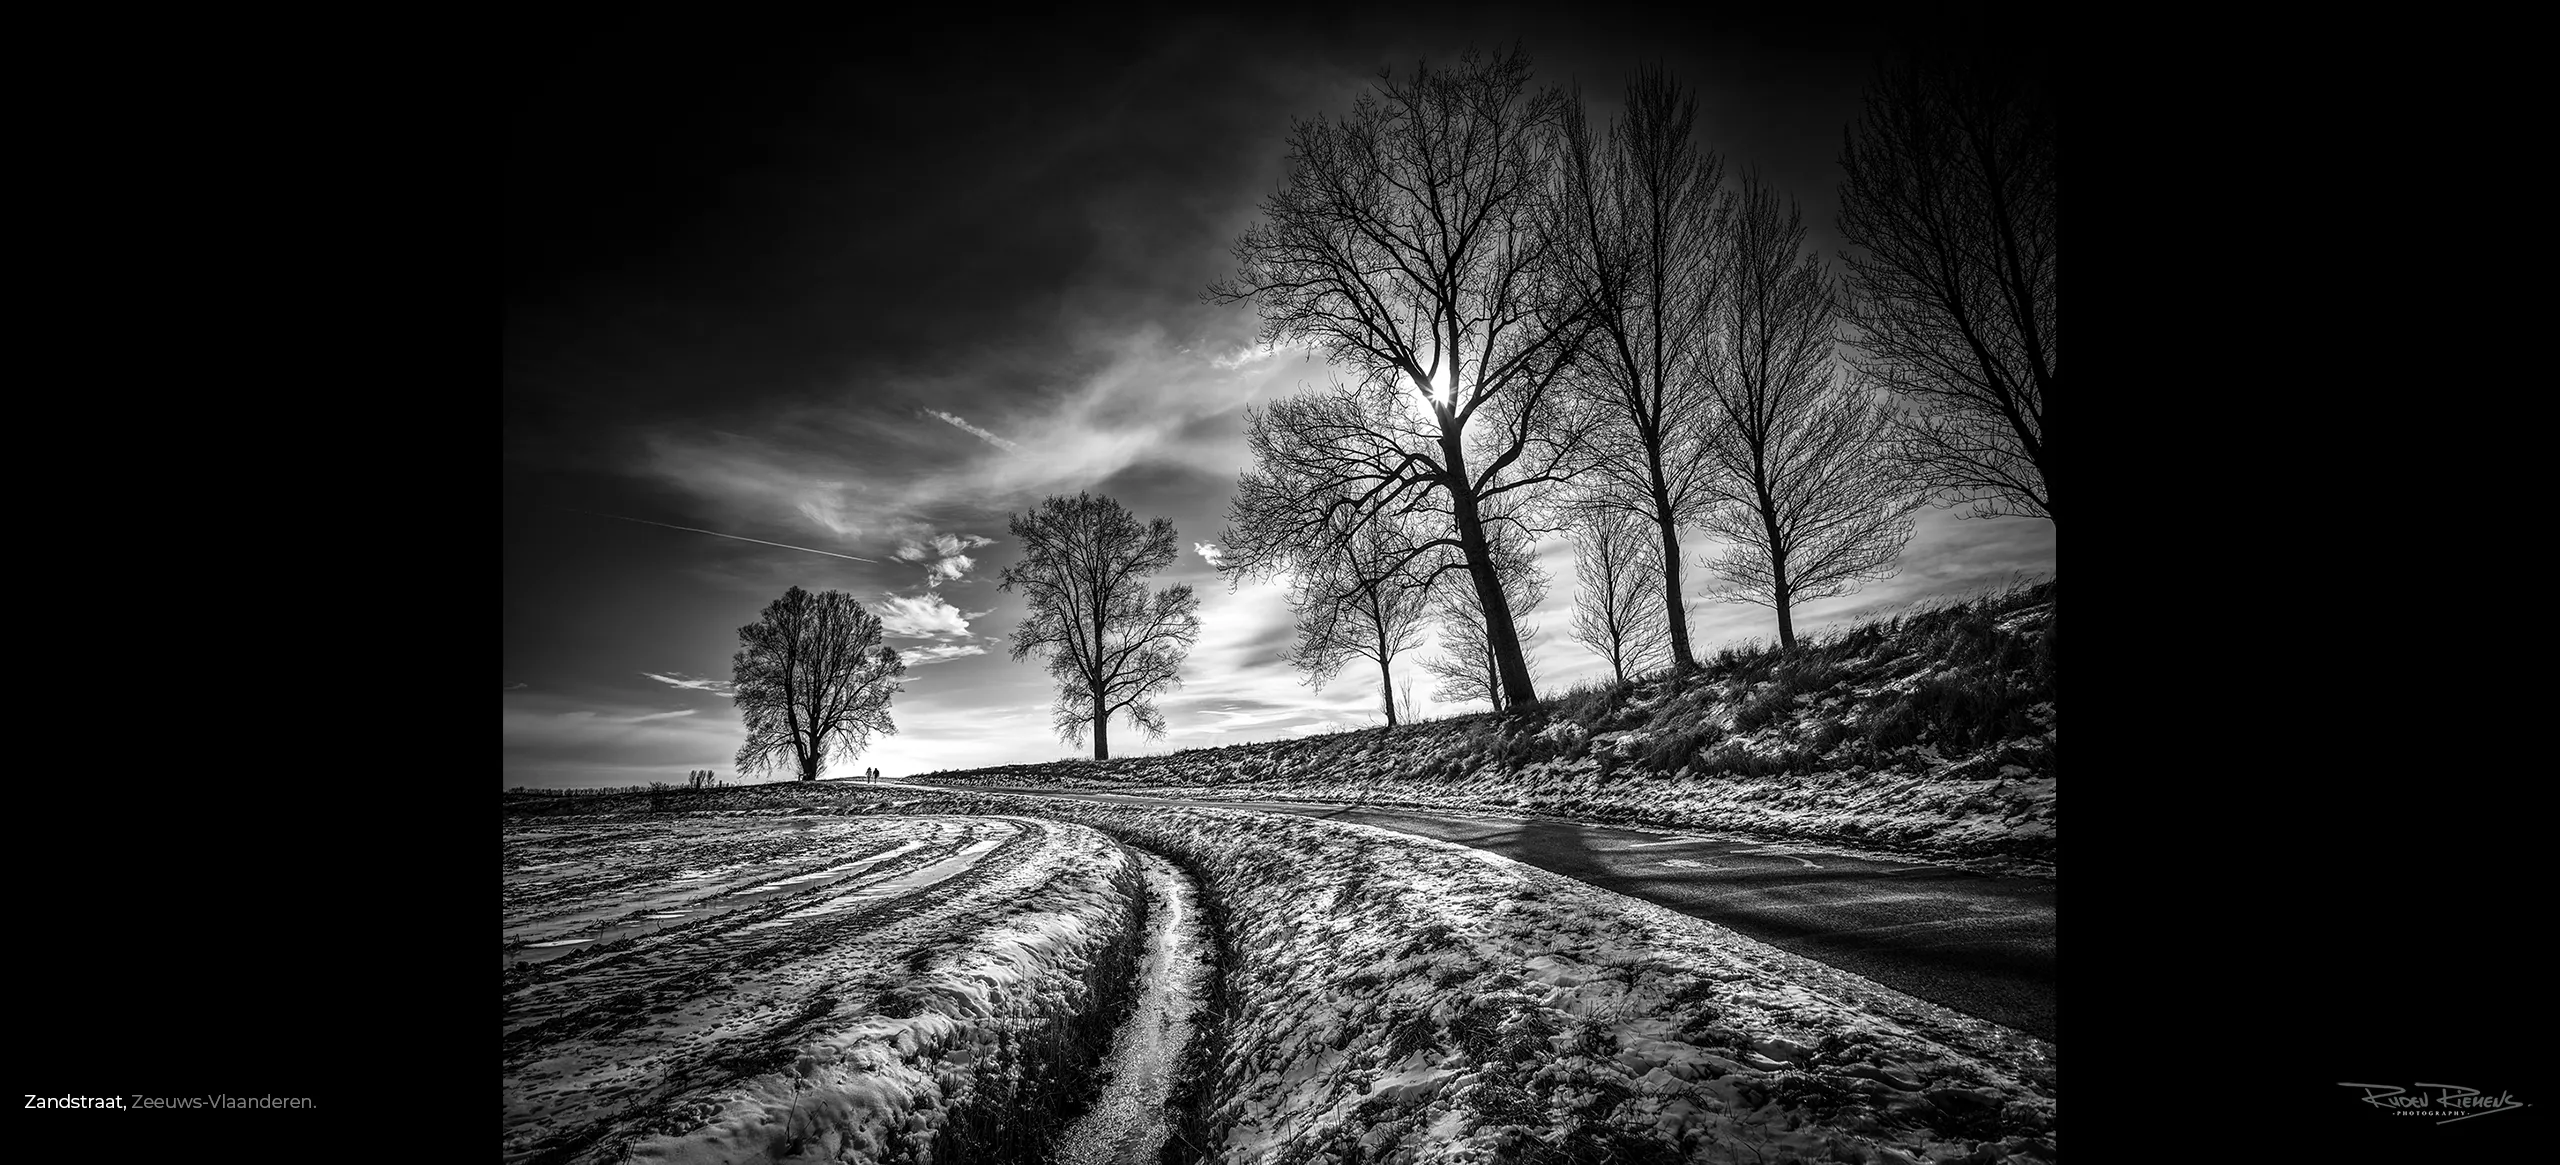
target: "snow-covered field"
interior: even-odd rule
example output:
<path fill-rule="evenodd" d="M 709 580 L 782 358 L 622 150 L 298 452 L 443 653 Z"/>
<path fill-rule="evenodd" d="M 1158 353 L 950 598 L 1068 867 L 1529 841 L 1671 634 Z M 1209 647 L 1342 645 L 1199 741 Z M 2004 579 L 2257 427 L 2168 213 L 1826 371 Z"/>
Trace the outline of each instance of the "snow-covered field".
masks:
<path fill-rule="evenodd" d="M 1218 809 L 1128 808 L 954 793 L 876 804 L 871 811 L 1041 812 L 1097 826 L 1192 869 L 1222 925 L 1224 967 L 1177 1131 L 1222 1161 L 1263 1165 L 1317 1161 L 2053 1161 L 2056 1065 L 2053 1046 L 1887 989 L 1704 922 L 1481 851 L 1363 825 Z"/>
<path fill-rule="evenodd" d="M 1542 814 L 1579 821 L 1698 829 L 1898 853 L 2013 873 L 2054 873 L 2058 846 L 2052 587 L 2047 585 L 1844 631 L 1787 654 L 1737 653 L 1682 681 L 1660 678 L 1621 689 L 1559 694 L 1535 710 L 1159 755 L 1018 765 L 929 775 L 933 783 L 1160 795 L 1190 799 L 1298 799 Z"/>
<path fill-rule="evenodd" d="M 1060 1078 L 1051 1065 L 1092 1060 L 1128 988 L 1144 914 L 1136 858 L 1107 836 L 1082 826 L 1025 817 L 717 815 L 509 817 L 504 832 L 504 1151 L 507 1161 L 923 1161 L 934 1148 L 997 1152 L 1044 1127 L 1021 1112 L 1067 1105 L 1081 1081 Z"/>

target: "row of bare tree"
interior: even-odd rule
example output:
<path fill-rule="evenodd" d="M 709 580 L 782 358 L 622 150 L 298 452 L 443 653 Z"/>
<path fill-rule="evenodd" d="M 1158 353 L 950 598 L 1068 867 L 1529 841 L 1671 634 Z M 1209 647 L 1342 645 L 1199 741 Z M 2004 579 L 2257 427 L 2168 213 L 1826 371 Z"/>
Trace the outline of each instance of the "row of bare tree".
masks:
<path fill-rule="evenodd" d="M 1883 69 L 1846 141 L 1840 228 L 1853 249 L 1843 281 L 1812 251 L 1798 210 L 1748 171 L 1728 185 L 1721 156 L 1698 143 L 1694 100 L 1660 70 L 1638 76 L 1615 123 L 1595 132 L 1577 95 L 1531 87 L 1529 62 L 1517 51 L 1382 80 L 1344 119 L 1298 122 L 1289 139 L 1289 175 L 1236 247 L 1239 269 L 1208 297 L 1258 308 L 1265 342 L 1317 350 L 1350 378 L 1246 413 L 1254 468 L 1240 476 L 1220 567 L 1235 577 L 1288 576 L 1301 627 L 1292 657 L 1319 684 L 1357 657 L 1377 663 L 1389 723 L 1396 722 L 1391 663 L 1437 621 L 1444 655 L 1427 663 L 1448 699 L 1487 698 L 1497 709 L 1537 698 L 1517 616 L 1545 593 L 1531 549 L 1542 534 L 1574 533 L 1581 596 L 1573 634 L 1625 675 L 1661 664 L 1695 668 L 1682 582 L 1682 533 L 1702 529 L 1726 548 L 1709 566 L 1711 596 L 1772 607 L 1783 646 L 1794 646 L 1793 607 L 1892 573 L 1919 507 L 1931 499 L 1971 503 L 1981 513 L 2053 517 L 2048 425 L 2055 353 L 2053 115 L 2041 86 L 1978 62 L 1910 61 Z"/>

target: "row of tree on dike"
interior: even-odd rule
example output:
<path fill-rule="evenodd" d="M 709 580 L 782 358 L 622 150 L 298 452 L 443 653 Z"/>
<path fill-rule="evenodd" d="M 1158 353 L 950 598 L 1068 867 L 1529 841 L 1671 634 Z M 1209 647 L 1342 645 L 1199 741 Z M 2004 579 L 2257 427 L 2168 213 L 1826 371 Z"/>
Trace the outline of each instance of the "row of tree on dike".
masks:
<path fill-rule="evenodd" d="M 1729 187 L 1722 158 L 1696 141 L 1695 100 L 1660 70 L 1640 74 L 1605 132 L 1591 129 L 1577 94 L 1531 88 L 1529 61 L 1518 50 L 1382 80 L 1344 119 L 1298 122 L 1289 137 L 1288 176 L 1235 249 L 1241 267 L 1207 297 L 1259 309 L 1264 344 L 1310 347 L 1354 379 L 1246 411 L 1254 468 L 1241 475 L 1217 567 L 1230 580 L 1286 577 L 1299 628 L 1289 658 L 1318 686 L 1358 657 L 1378 664 L 1387 723 L 1398 723 L 1391 664 L 1437 622 L 1444 654 L 1424 662 L 1446 700 L 1485 699 L 1497 710 L 1537 700 L 1515 612 L 1536 606 L 1548 585 L 1531 552 L 1540 536 L 1570 531 L 1578 554 L 1574 638 L 1609 660 L 1617 679 L 1662 666 L 1695 669 L 1681 579 L 1683 530 L 1704 529 L 1727 548 L 1708 565 L 1711 596 L 1772 608 L 1782 649 L 1795 646 L 1792 608 L 1892 574 L 1918 509 L 1933 500 L 1968 505 L 1976 515 L 2055 517 L 2048 412 L 2056 367 L 2054 111 L 2040 79 L 1983 59 L 1917 58 L 1882 68 L 1843 144 L 1843 279 L 1807 248 L 1799 211 L 1748 173 Z M 1156 705 L 1198 634 L 1197 598 L 1187 584 L 1149 591 L 1146 580 L 1179 554 L 1171 521 L 1143 523 L 1112 498 L 1050 498 L 1009 524 L 1025 553 L 1001 583 L 1028 600 L 1010 654 L 1045 661 L 1059 688 L 1054 725 L 1104 759 L 1114 715 L 1159 738 L 1166 725 Z M 738 768 L 815 777 L 831 747 L 857 754 L 872 732 L 894 732 L 885 708 L 905 667 L 850 596 L 792 589 L 741 633 L 735 692 L 750 732 Z"/>
<path fill-rule="evenodd" d="M 1658 69 L 1635 78 L 1617 121 L 1596 133 L 1578 95 L 1531 87 L 1529 61 L 1517 50 L 1383 80 L 1342 119 L 1299 122 L 1289 136 L 1288 177 L 1235 248 L 1240 269 L 1206 298 L 1258 308 L 1264 344 L 1317 350 L 1351 379 L 1246 412 L 1254 469 L 1241 476 L 1219 568 L 1238 577 L 1288 577 L 1301 622 L 1295 657 L 1317 682 L 1354 657 L 1377 663 L 1389 724 L 1396 721 L 1389 663 L 1435 615 L 1450 653 L 1426 664 L 1452 695 L 1511 707 L 1537 699 L 1516 616 L 1545 593 L 1531 549 L 1542 534 L 1573 533 L 1580 590 L 1574 636 L 1609 659 L 1618 678 L 1664 664 L 1695 669 L 1682 582 L 1681 532 L 1701 528 L 1727 547 L 1709 566 L 1713 597 L 1772 607 L 1782 648 L 1795 646 L 1792 608 L 1892 574 L 1918 509 L 1932 500 L 1968 505 L 1976 515 L 2055 517 L 2048 412 L 2056 368 L 2055 112 L 2034 63 L 1924 54 L 1882 66 L 1844 140 L 1839 216 L 1845 278 L 1807 247 L 1799 210 L 1748 172 L 1727 185 L 1722 156 L 1697 141 L 1694 98 Z"/>

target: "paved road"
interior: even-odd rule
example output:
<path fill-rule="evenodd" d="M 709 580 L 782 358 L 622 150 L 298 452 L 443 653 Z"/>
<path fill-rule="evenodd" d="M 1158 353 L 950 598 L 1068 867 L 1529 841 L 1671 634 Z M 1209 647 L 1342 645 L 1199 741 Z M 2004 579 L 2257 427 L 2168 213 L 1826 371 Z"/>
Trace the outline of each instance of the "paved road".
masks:
<path fill-rule="evenodd" d="M 2055 884 L 2052 879 L 1990 876 L 1945 866 L 1854 857 L 1809 846 L 1778 845 L 1682 832 L 1589 825 L 1534 818 L 1289 802 L 1194 801 L 1113 794 L 1066 794 L 1030 789 L 987 789 L 1109 803 L 1244 808 L 1366 823 L 1474 846 L 1726 926 L 1738 932 L 1944 1006 L 2050 1041 L 2055 1041 Z"/>

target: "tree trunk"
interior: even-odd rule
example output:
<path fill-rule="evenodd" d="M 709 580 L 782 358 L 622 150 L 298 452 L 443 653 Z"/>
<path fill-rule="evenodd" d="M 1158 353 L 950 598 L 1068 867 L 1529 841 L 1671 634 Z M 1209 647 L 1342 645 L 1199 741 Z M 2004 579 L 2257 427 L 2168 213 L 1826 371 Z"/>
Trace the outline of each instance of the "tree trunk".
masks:
<path fill-rule="evenodd" d="M 1502 692 L 1496 702 L 1498 711 L 1503 706 L 1522 707 L 1535 702 L 1536 696 L 1517 634 L 1508 600 L 1492 562 L 1489 541 L 1482 524 L 1476 497 L 1467 486 L 1463 452 L 1455 440 L 1443 439 L 1442 448 L 1450 468 L 1448 478 L 1461 543 L 1486 622 L 1486 630 Z"/>
<path fill-rule="evenodd" d="M 803 755 L 800 759 L 800 774 L 799 779 L 803 781 L 816 781 L 822 753 L 812 752 Z"/>
<path fill-rule="evenodd" d="M 1667 494 L 1658 487 L 1654 499 L 1657 525 L 1662 544 L 1665 599 L 1675 672 L 1693 671 L 1697 667 L 1690 642 L 1681 592 L 1681 562 L 1676 520 L 1671 510 Z"/>
<path fill-rule="evenodd" d="M 1778 523 L 1778 506 L 1771 494 L 1765 467 L 1765 449 L 1754 447 L 1754 487 L 1772 569 L 1770 596 L 1778 617 L 1782 651 L 1791 651 L 1795 645 L 1791 619 L 1791 591 L 1786 568 L 1789 551 Z"/>
<path fill-rule="evenodd" d="M 1787 578 L 1785 554 L 1772 549 L 1772 602 L 1777 614 L 1782 651 L 1792 651 L 1796 644 L 1791 617 L 1791 588 Z M 1776 537 L 1774 520 L 1769 523 L 1773 545 Z"/>
<path fill-rule="evenodd" d="M 1098 689 L 1094 696 L 1093 705 L 1095 712 L 1093 721 L 1094 741 L 1094 759 L 1101 760 L 1108 759 L 1107 726 L 1108 715 L 1103 710 L 1102 694 Z"/>
<path fill-rule="evenodd" d="M 1392 728 L 1398 724 L 1392 681 L 1391 668 L 1386 661 L 1381 659 L 1382 695 L 1385 708 L 1387 726 Z"/>

